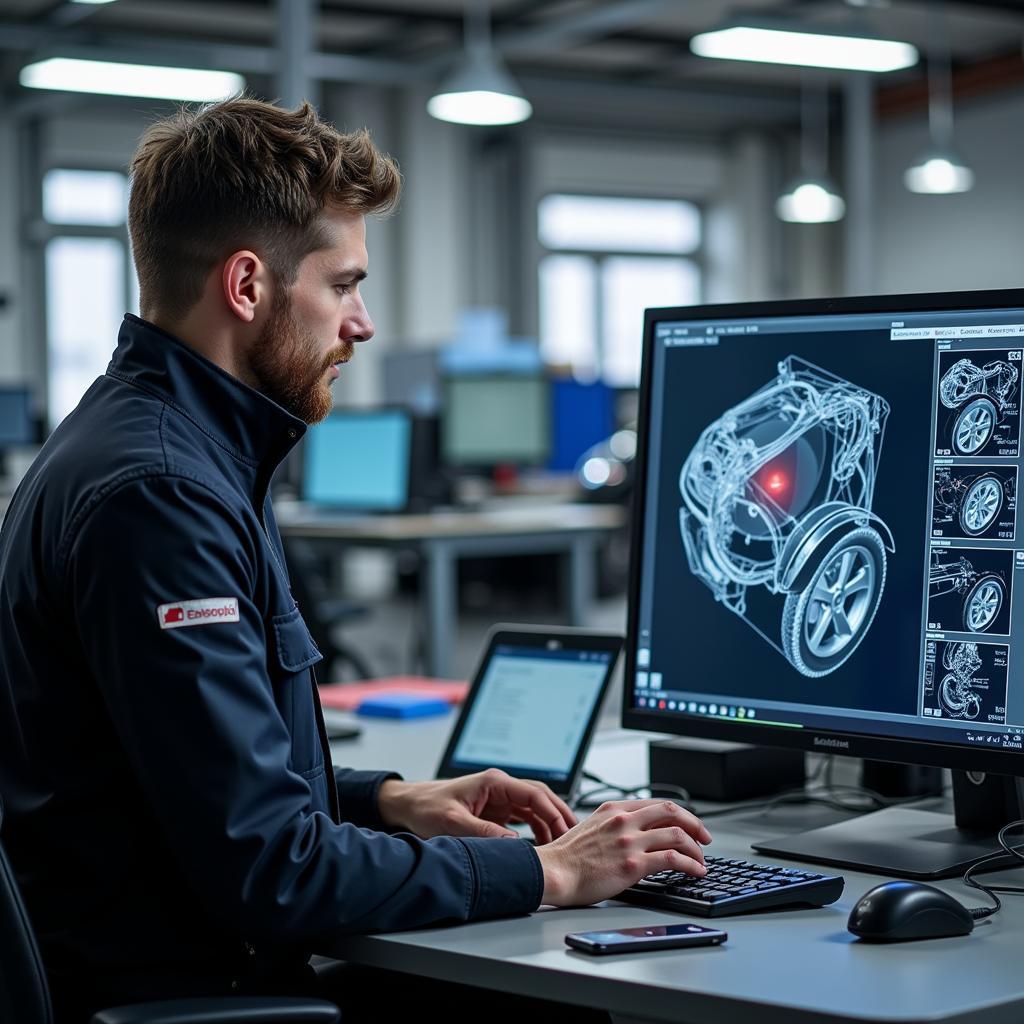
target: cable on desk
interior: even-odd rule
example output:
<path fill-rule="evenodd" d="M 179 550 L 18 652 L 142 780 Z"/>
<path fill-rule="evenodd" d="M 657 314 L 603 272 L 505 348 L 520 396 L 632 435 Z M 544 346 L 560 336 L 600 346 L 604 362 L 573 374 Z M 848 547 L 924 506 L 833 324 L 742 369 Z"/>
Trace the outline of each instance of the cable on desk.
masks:
<path fill-rule="evenodd" d="M 607 799 L 630 799 L 649 791 L 651 799 L 664 794 L 680 801 L 689 810 L 703 819 L 759 809 L 764 815 L 784 804 L 818 803 L 843 812 L 864 813 L 918 801 L 921 797 L 890 798 L 865 787 L 837 784 L 832 781 L 834 757 L 826 756 L 802 786 L 785 790 L 767 802 L 762 799 L 756 799 L 702 811 L 693 806 L 691 796 L 686 789 L 665 783 L 629 787 L 618 785 L 586 770 L 582 773 L 583 778 L 596 784 L 596 788 L 579 796 L 573 805 L 577 809 L 594 809 Z M 845 796 L 866 798 L 872 802 L 868 806 L 841 798 Z M 823 783 L 819 788 L 814 785 L 823 776 Z"/>
<path fill-rule="evenodd" d="M 1018 867 L 1024 864 L 1024 845 L 1011 847 L 1006 838 L 1006 834 L 1013 829 L 1024 827 L 1024 818 L 1009 823 L 999 830 L 997 838 L 1003 852 L 992 854 L 980 859 L 969 866 L 962 879 L 964 884 L 984 892 L 993 902 L 993 907 L 970 908 L 970 913 L 975 920 L 992 916 L 1002 908 L 1002 903 L 997 894 L 1024 894 L 1024 887 L 1016 886 L 987 886 L 974 879 L 973 874 L 984 867 L 1004 858 L 1008 854 L 1016 858 L 1020 863 L 1013 866 Z"/>

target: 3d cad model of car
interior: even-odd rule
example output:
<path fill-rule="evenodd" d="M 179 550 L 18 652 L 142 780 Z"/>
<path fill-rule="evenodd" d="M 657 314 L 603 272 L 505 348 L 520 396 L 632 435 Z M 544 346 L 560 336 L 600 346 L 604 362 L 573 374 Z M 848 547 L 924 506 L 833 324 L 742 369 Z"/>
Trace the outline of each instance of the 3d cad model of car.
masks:
<path fill-rule="evenodd" d="M 963 629 L 969 632 L 984 632 L 990 629 L 1001 612 L 1007 596 L 1007 585 L 1002 575 L 994 572 L 978 572 L 970 560 L 962 556 L 955 561 L 942 562 L 940 552 L 934 551 L 929 569 L 929 596 L 934 597 L 954 592 L 963 596 L 962 609 Z M 955 629 L 955 625 L 943 623 L 944 628 Z"/>
<path fill-rule="evenodd" d="M 978 473 L 960 471 L 955 473 L 949 467 L 941 467 L 936 470 L 934 496 L 933 524 L 957 523 L 961 531 L 968 536 L 978 536 L 990 527 L 996 520 L 1005 503 L 1015 498 L 1015 482 L 1013 477 L 1003 479 L 996 473 L 985 471 Z"/>
<path fill-rule="evenodd" d="M 964 358 L 954 363 L 940 379 L 939 394 L 942 404 L 952 410 L 960 410 L 953 421 L 951 429 L 951 441 L 954 451 L 961 455 L 968 456 L 979 452 L 990 439 L 1010 400 L 1017 391 L 1019 372 L 1014 366 L 1002 360 L 993 360 L 979 368 L 970 359 Z"/>
<path fill-rule="evenodd" d="M 981 705 L 979 696 L 971 686 L 975 674 L 982 665 L 982 660 L 978 653 L 978 644 L 968 642 L 956 642 L 947 645 L 942 654 L 942 665 L 947 671 L 938 687 L 939 704 L 945 715 L 956 718 L 976 719 L 980 711 Z"/>
<path fill-rule="evenodd" d="M 689 567 L 727 609 L 741 617 L 806 677 L 822 677 L 834 671 L 848 659 L 867 634 L 881 600 L 886 576 L 886 550 L 896 550 L 889 527 L 870 509 L 889 405 L 883 398 L 792 355 L 779 362 L 777 377 L 708 425 L 682 465 L 679 482 L 682 499 L 680 527 Z M 785 598 L 780 621 L 759 621 L 746 592 L 754 586 Z"/>

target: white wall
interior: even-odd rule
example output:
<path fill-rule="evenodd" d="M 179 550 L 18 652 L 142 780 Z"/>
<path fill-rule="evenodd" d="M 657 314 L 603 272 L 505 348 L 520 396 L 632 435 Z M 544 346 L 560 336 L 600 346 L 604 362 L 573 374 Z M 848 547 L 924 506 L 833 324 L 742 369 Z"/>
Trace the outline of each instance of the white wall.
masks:
<path fill-rule="evenodd" d="M 1024 94 L 1018 92 L 980 98 L 960 104 L 956 112 L 956 144 L 976 172 L 976 185 L 970 193 L 945 196 L 922 196 L 909 193 L 902 184 L 902 172 L 928 143 L 924 111 L 913 116 L 888 119 L 878 126 L 876 153 L 875 289 L 880 293 L 1018 287 L 1024 284 Z"/>

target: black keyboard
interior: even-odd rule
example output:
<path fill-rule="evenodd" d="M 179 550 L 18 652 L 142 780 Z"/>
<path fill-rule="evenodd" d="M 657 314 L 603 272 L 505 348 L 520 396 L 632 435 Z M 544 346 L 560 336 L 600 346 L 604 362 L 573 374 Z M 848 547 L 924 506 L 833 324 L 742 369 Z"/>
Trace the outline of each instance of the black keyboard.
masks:
<path fill-rule="evenodd" d="M 672 870 L 649 875 L 614 898 L 624 902 L 701 916 L 714 917 L 772 908 L 807 906 L 823 906 L 835 902 L 843 893 L 844 879 L 839 876 L 827 876 L 808 870 L 716 857 L 706 857 L 707 873 L 702 879 Z"/>

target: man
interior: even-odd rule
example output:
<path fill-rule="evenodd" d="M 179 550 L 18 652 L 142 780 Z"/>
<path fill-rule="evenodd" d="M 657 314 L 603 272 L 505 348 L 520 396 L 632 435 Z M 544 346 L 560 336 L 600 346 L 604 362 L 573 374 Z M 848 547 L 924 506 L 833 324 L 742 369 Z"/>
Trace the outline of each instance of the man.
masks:
<path fill-rule="evenodd" d="M 145 133 L 133 161 L 129 219 L 144 319 L 126 315 L 111 363 L 48 442 L 17 492 L 0 535 L 0 786 L 6 806 L 3 835 L 24 890 L 63 1021 L 100 1005 L 208 993 L 298 990 L 308 981 L 308 954 L 333 935 L 475 919 L 605 899 L 648 872 L 671 868 L 703 874 L 701 822 L 670 803 L 646 801 L 607 805 L 582 825 L 549 789 L 493 771 L 450 782 L 406 783 L 394 774 L 332 769 L 312 670 L 319 657 L 292 596 L 268 492 L 273 471 L 306 429 L 330 412 L 332 381 L 374 330 L 358 290 L 367 270 L 364 216 L 395 206 L 399 172 L 363 132 L 341 136 L 305 105 L 293 112 L 244 98 L 157 122 Z M 509 822 L 528 822 L 539 846 L 512 837 Z"/>

